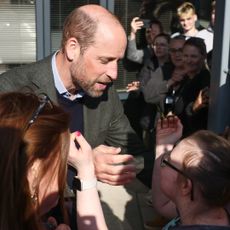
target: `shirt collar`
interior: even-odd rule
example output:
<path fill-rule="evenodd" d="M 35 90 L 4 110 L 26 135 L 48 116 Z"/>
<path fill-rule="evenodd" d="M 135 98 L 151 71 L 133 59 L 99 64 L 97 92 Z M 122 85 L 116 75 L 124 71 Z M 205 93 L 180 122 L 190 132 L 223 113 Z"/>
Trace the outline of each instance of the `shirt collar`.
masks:
<path fill-rule="evenodd" d="M 55 87 L 60 95 L 62 95 L 66 98 L 72 101 L 79 98 L 82 98 L 84 95 L 85 94 L 83 90 L 78 90 L 76 94 L 71 94 L 65 87 L 61 79 L 57 69 L 56 62 L 56 54 L 60 51 L 58 50 L 53 54 L 52 58 L 52 62 L 51 63 L 52 69 L 54 80 Z"/>

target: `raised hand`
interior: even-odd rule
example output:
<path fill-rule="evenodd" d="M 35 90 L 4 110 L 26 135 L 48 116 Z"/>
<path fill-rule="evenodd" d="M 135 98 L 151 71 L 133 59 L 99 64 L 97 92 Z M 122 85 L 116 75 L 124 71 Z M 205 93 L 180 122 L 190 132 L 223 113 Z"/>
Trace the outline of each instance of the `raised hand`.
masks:
<path fill-rule="evenodd" d="M 177 86 L 184 78 L 187 72 L 188 71 L 184 68 L 176 68 L 173 72 L 171 77 L 168 81 L 168 87 L 175 86 Z"/>
<path fill-rule="evenodd" d="M 132 91 L 136 91 L 139 90 L 140 86 L 140 82 L 138 81 L 133 81 L 133 82 L 128 84 L 126 88 L 127 93 L 128 92 Z"/>
<path fill-rule="evenodd" d="M 139 17 L 134 17 L 131 22 L 131 32 L 130 36 L 131 34 L 131 39 L 134 39 L 136 34 L 137 30 L 140 30 L 143 26 L 144 25 L 143 21 L 141 21 Z"/>
<path fill-rule="evenodd" d="M 136 168 L 134 164 L 133 157 L 132 155 L 124 154 L 119 154 L 121 150 L 120 148 L 111 147 L 103 145 L 101 145 L 93 149 L 95 171 L 97 179 L 105 183 L 107 183 L 113 185 L 120 185 L 125 184 L 130 182 L 135 178 L 136 174 Z"/>
<path fill-rule="evenodd" d="M 157 124 L 157 128 L 156 141 L 157 145 L 173 145 L 181 138 L 182 134 L 183 127 L 178 117 L 176 116 L 170 115 L 165 118 L 159 119 L 158 123 Z"/>
<path fill-rule="evenodd" d="M 78 176 L 82 179 L 90 179 L 94 177 L 95 177 L 94 165 L 93 156 L 93 151 L 90 145 L 89 144 L 81 134 L 80 132 L 76 132 L 72 134 L 71 133 L 70 146 L 70 147 L 68 159 L 68 163 L 76 169 L 78 173 Z M 76 142 L 78 146 L 79 144 L 79 148 L 76 147 Z"/>
<path fill-rule="evenodd" d="M 172 76 L 173 80 L 178 83 L 183 80 L 183 79 L 185 76 L 187 72 L 185 68 L 182 68 L 178 69 L 178 68 L 174 70 Z"/>
<path fill-rule="evenodd" d="M 196 112 L 201 109 L 208 106 L 209 100 L 209 96 L 208 94 L 209 90 L 207 86 L 206 88 L 205 88 L 201 90 L 200 91 L 193 105 L 193 111 Z"/>

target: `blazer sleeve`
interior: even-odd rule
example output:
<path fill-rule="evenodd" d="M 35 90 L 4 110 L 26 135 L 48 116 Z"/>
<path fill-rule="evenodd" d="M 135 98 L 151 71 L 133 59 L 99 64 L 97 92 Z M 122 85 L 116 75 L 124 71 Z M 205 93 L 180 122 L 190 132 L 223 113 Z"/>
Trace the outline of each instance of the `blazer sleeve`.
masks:
<path fill-rule="evenodd" d="M 138 137 L 135 132 L 130 125 L 128 119 L 124 113 L 123 105 L 122 104 L 117 94 L 114 89 L 113 89 L 110 96 L 111 96 L 111 100 L 113 105 L 112 118 L 109 127 L 105 142 L 113 146 L 121 146 L 123 152 L 132 154 L 133 155 L 137 155 L 141 154 L 146 151 L 141 141 Z"/>
<path fill-rule="evenodd" d="M 150 177 L 154 158 L 152 153 L 145 148 L 143 143 L 132 128 L 125 114 L 124 115 L 123 105 L 120 100 L 114 86 L 113 86 L 108 89 L 108 92 L 105 99 L 93 98 L 89 98 L 90 101 L 85 106 L 87 107 L 84 111 L 85 122 L 84 133 L 87 139 L 93 148 L 101 144 L 105 144 L 111 146 L 117 147 L 121 147 L 122 153 L 129 154 L 133 155 L 137 164 L 138 170 L 145 168 L 149 173 Z M 92 105 L 93 102 L 94 104 L 96 99 L 100 101 L 96 104 Z"/>
<path fill-rule="evenodd" d="M 116 93 L 113 94 L 114 108 L 113 114 L 114 114 L 106 139 L 106 143 L 113 146 L 121 146 L 122 150 L 122 153 L 130 154 L 134 156 L 136 166 L 138 172 L 142 171 L 138 176 L 139 179 L 144 182 L 148 178 L 147 180 L 151 181 L 153 166 L 154 160 L 153 153 L 146 149 L 143 143 L 132 128 L 123 110 L 123 106 L 121 102 Z"/>
<path fill-rule="evenodd" d="M 25 72 L 24 73 L 23 68 L 15 68 L 13 69 L 8 71 L 0 75 L 0 92 L 8 92 L 21 90 L 21 88 L 28 84 L 28 80 L 27 80 Z"/>

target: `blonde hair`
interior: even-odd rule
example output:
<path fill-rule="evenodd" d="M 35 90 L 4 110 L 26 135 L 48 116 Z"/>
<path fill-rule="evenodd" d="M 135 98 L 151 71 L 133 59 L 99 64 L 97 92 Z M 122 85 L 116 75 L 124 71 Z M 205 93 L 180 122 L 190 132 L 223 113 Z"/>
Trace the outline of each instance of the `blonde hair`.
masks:
<path fill-rule="evenodd" d="M 178 17 L 180 17 L 185 14 L 192 14 L 192 15 L 196 14 L 196 12 L 195 8 L 193 4 L 189 2 L 185 2 L 177 8 L 177 13 Z"/>

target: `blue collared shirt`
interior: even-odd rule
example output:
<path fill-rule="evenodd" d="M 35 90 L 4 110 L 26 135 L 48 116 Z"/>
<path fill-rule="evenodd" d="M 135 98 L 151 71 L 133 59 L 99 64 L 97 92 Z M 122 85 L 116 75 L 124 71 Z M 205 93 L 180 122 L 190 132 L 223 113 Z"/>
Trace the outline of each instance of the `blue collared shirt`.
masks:
<path fill-rule="evenodd" d="M 69 92 L 68 91 L 65 87 L 63 83 L 57 70 L 56 61 L 56 55 L 59 51 L 60 50 L 56 51 L 52 57 L 52 61 L 51 66 L 52 64 L 52 70 L 54 78 L 54 81 L 55 87 L 59 94 L 68 99 L 72 101 L 77 100 L 75 99 L 81 98 L 83 97 L 85 93 L 81 90 L 79 91 L 74 95 Z"/>

